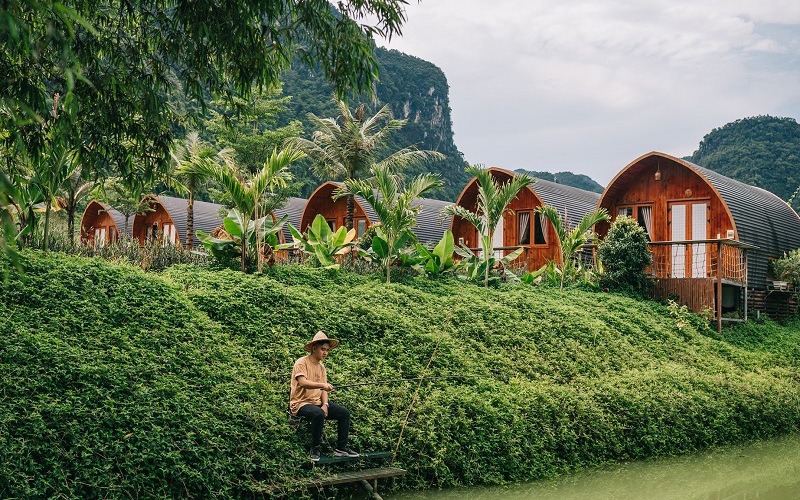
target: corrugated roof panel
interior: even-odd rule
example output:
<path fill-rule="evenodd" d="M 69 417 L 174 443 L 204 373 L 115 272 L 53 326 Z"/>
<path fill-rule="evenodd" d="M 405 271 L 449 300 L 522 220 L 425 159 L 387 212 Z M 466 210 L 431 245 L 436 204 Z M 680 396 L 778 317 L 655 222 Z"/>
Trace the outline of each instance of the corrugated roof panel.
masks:
<path fill-rule="evenodd" d="M 222 224 L 224 216 L 220 216 L 220 209 L 224 209 L 224 205 L 201 201 L 195 201 L 193 209 L 194 222 L 193 220 L 194 231 L 201 231 L 209 233 Z M 167 211 L 174 222 L 182 245 L 186 245 L 187 215 L 188 199 L 165 196 L 156 196 L 157 200 L 162 204 Z"/>
<path fill-rule="evenodd" d="M 538 179 L 530 186 L 543 202 L 556 208 L 562 217 L 566 209 L 567 219 L 567 223 L 570 229 L 576 227 L 582 218 L 587 214 L 594 211 L 597 207 L 600 198 L 600 194 L 536 178 Z"/>
<path fill-rule="evenodd" d="M 690 162 L 686 162 L 703 175 L 721 195 L 733 216 L 739 240 L 759 248 L 748 252 L 748 285 L 763 290 L 766 286 L 769 259 L 782 257 L 783 253 L 800 247 L 800 217 L 787 203 L 769 191 L 746 184 Z"/>
<path fill-rule="evenodd" d="M 283 231 L 284 237 L 286 242 L 292 242 L 293 240 L 288 224 L 290 223 L 299 230 L 303 211 L 307 202 L 306 199 L 291 197 L 287 201 L 287 203 L 282 207 L 274 210 L 274 213 L 277 219 L 281 219 L 284 215 L 288 215 L 287 224 L 284 225 Z"/>

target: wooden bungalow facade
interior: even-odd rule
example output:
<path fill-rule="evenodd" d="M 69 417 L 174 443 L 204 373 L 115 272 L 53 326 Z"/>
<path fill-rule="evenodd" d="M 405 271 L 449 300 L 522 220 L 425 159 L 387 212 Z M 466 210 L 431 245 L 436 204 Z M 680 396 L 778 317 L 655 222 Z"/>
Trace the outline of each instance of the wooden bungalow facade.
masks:
<path fill-rule="evenodd" d="M 188 199 L 166 196 L 149 195 L 145 198 L 150 201 L 150 211 L 135 216 L 132 231 L 134 236 L 142 245 L 146 241 L 159 240 L 167 244 L 178 244 L 182 246 L 186 244 L 188 210 Z M 193 223 L 194 231 L 201 231 L 208 233 L 221 226 L 228 210 L 224 205 L 202 201 L 195 200 L 193 210 Z M 286 241 L 282 231 L 279 236 L 281 244 Z M 195 245 L 199 244 L 196 234 L 194 238 Z M 276 220 L 274 212 L 271 217 Z"/>
<path fill-rule="evenodd" d="M 116 242 L 124 231 L 125 225 L 125 216 L 113 208 L 96 200 L 92 200 L 87 206 L 81 218 L 80 229 L 82 243 L 100 247 Z"/>
<path fill-rule="evenodd" d="M 581 218 L 595 209 L 599 199 L 599 194 L 548 181 L 537 179 L 535 183 L 523 189 L 513 201 L 495 231 L 493 245 L 497 253 L 505 255 L 520 247 L 524 248 L 525 252 L 519 259 L 519 264 L 526 266 L 528 270 L 536 270 L 551 260 L 560 260 L 560 250 L 557 236 L 553 227 L 544 216 L 535 212 L 537 207 L 547 204 L 555 207 L 561 215 L 566 214 L 567 223 L 570 228 L 575 226 Z M 452 220 L 451 227 L 456 242 L 476 250 L 480 245 L 477 231 L 472 224 L 461 218 L 457 217 Z M 477 179 L 473 178 L 462 191 L 456 203 L 471 211 L 475 211 L 477 207 L 478 186 Z M 501 184 L 510 181 L 516 173 L 493 166 L 489 169 L 494 178 Z"/>
<path fill-rule="evenodd" d="M 345 197 L 333 200 L 333 193 L 340 185 L 336 182 L 328 181 L 319 186 L 309 198 L 302 213 L 299 231 L 304 232 L 318 214 L 322 214 L 334 230 L 345 225 L 345 219 L 347 211 L 347 201 Z M 417 198 L 414 203 L 422 207 L 416 218 L 417 224 L 412 230 L 421 243 L 435 243 L 439 241 L 450 225 L 450 217 L 443 218 L 440 213 L 450 202 L 425 198 Z M 377 215 L 369 204 L 362 197 L 355 197 L 354 216 L 354 227 L 357 232 L 357 237 L 361 237 L 369 227 L 379 221 Z"/>
<path fill-rule="evenodd" d="M 653 263 L 649 272 L 656 280 L 655 295 L 665 297 L 674 296 L 697 312 L 707 309 L 712 310 L 721 327 L 724 312 L 740 311 L 739 320 L 747 317 L 748 295 L 768 295 L 768 264 L 770 259 L 779 258 L 784 252 L 800 247 L 800 219 L 787 203 L 767 191 L 732 179 L 684 160 L 660 152 L 651 152 L 635 160 L 618 173 L 604 191 L 598 206 L 607 209 L 613 218 L 623 215 L 631 216 L 641 224 L 650 238 Z M 597 229 L 601 236 L 607 233 L 609 223 L 603 223 Z"/>

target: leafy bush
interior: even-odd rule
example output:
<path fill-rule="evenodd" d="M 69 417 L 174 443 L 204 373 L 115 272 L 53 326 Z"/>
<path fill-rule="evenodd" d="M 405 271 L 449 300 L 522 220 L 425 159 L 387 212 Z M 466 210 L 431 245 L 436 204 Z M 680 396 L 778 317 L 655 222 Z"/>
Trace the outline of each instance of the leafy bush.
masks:
<path fill-rule="evenodd" d="M 320 328 L 343 342 L 326 362 L 329 378 L 334 385 L 419 376 L 432 358 L 428 375 L 472 375 L 477 376 L 424 382 L 408 422 L 403 422 L 418 382 L 334 390 L 332 399 L 349 407 L 354 417 L 354 447 L 361 450 L 393 450 L 405 425 L 396 464 L 410 471 L 392 487 L 451 486 L 535 479 L 610 461 L 686 452 L 708 446 L 787 433 L 800 429 L 800 392 L 796 354 L 786 356 L 751 324 L 744 334 L 726 332 L 727 341 L 709 338 L 688 312 L 612 294 L 516 286 L 488 289 L 458 280 L 405 276 L 402 283 L 381 284 L 382 277 L 294 265 L 276 266 L 259 275 L 178 265 L 157 274 L 96 260 L 22 252 L 23 275 L 4 265 L 9 277 L 0 302 L 0 404 L 0 497 L 246 497 L 300 493 L 300 482 L 316 472 L 305 470 L 307 437 L 292 432 L 285 417 L 289 372 L 311 334 Z M 787 331 L 782 346 L 798 340 Z"/>
<path fill-rule="evenodd" d="M 617 218 L 611 225 L 609 232 L 598 247 L 598 256 L 604 267 L 604 273 L 601 279 L 603 286 L 611 290 L 628 291 L 643 294 L 649 290 L 650 284 L 645 272 L 646 267 L 652 262 L 652 255 L 648 247 L 648 239 L 645 230 L 632 218 L 622 216 Z"/>
<path fill-rule="evenodd" d="M 772 272 L 775 278 L 790 283 L 796 287 L 800 286 L 800 249 L 796 249 L 787 253 L 785 252 L 783 257 L 772 262 Z"/>

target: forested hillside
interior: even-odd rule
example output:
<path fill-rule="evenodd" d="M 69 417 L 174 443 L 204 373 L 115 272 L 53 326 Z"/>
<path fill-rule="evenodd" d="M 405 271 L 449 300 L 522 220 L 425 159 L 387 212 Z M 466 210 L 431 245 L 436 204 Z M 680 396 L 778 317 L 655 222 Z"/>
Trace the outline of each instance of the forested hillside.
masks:
<path fill-rule="evenodd" d="M 692 162 L 743 182 L 763 188 L 787 201 L 800 186 L 800 126 L 795 119 L 766 116 L 758 116 L 738 120 L 715 129 L 705 136 L 692 156 L 688 158 Z M 797 210 L 800 206 L 796 196 L 792 205 Z"/>
<path fill-rule="evenodd" d="M 523 169 L 517 169 L 516 172 L 526 173 L 531 176 L 540 179 L 549 181 L 574 187 L 588 191 L 599 193 L 603 193 L 604 187 L 586 175 L 580 174 L 575 174 L 571 172 L 561 172 L 555 173 L 547 172 L 527 171 Z"/>
<path fill-rule="evenodd" d="M 380 65 L 380 80 L 376 87 L 376 101 L 370 102 L 366 96 L 350 96 L 351 109 L 361 103 L 369 103 L 372 113 L 387 103 L 397 118 L 404 118 L 409 121 L 404 128 L 394 133 L 387 150 L 394 151 L 413 144 L 420 149 L 436 150 L 447 156 L 446 160 L 415 167 L 405 173 L 412 175 L 427 171 L 440 174 L 445 183 L 445 187 L 431 196 L 437 198 L 454 201 L 470 177 L 464 171 L 466 163 L 454 143 L 446 77 L 440 68 L 429 62 L 397 51 L 378 48 L 377 54 Z M 332 99 L 333 89 L 322 75 L 297 64 L 293 69 L 283 75 L 283 94 L 291 97 L 285 111 L 278 115 L 278 125 L 287 125 L 293 120 L 301 120 L 307 136 L 314 132 L 307 117 L 309 112 L 321 117 L 337 117 L 337 109 Z M 309 186 L 319 184 L 316 179 L 313 183 L 305 183 L 301 197 L 310 194 Z M 311 175 L 299 171 L 298 175 Z"/>

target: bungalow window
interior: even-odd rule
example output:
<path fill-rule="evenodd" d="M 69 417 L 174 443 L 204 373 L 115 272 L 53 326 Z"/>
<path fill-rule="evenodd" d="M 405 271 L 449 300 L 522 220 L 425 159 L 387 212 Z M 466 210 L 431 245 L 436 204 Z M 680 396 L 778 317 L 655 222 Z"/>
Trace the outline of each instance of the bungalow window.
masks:
<path fill-rule="evenodd" d="M 533 229 L 533 245 L 542 245 L 547 244 L 546 237 L 546 217 L 542 214 L 534 214 L 528 211 L 517 212 L 518 234 L 518 245 L 527 245 L 531 244 L 531 229 Z M 533 218 L 533 228 L 531 228 L 531 218 Z"/>
<path fill-rule="evenodd" d="M 518 236 L 518 245 L 526 245 L 530 244 L 530 224 L 531 212 L 517 212 Z"/>
<path fill-rule="evenodd" d="M 649 241 L 652 240 L 652 205 L 633 205 L 635 206 L 619 207 L 618 210 L 617 216 L 626 216 L 632 218 L 637 221 L 640 226 L 645 230 Z"/>
<path fill-rule="evenodd" d="M 101 248 L 105 246 L 106 242 L 106 227 L 95 228 L 94 235 L 94 244 L 95 248 Z"/>
<path fill-rule="evenodd" d="M 331 230 L 334 231 L 336 230 L 336 220 L 334 219 L 326 219 L 326 221 L 328 224 Z"/>
<path fill-rule="evenodd" d="M 163 245 L 165 246 L 176 243 L 177 239 L 177 234 L 175 224 L 166 223 L 162 225 L 163 237 Z"/>
<path fill-rule="evenodd" d="M 534 231 L 534 244 L 539 245 L 547 245 L 547 219 L 545 215 L 541 213 L 537 213 L 535 218 Z"/>
<path fill-rule="evenodd" d="M 357 237 L 362 237 L 366 231 L 367 227 L 367 223 L 365 219 L 357 219 L 356 223 L 357 233 Z"/>

